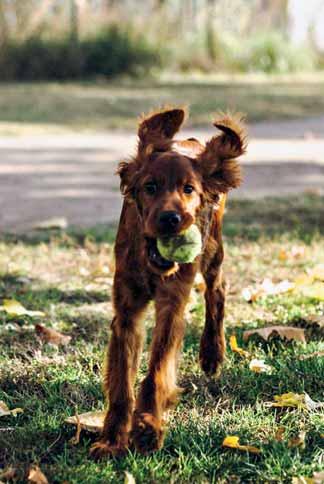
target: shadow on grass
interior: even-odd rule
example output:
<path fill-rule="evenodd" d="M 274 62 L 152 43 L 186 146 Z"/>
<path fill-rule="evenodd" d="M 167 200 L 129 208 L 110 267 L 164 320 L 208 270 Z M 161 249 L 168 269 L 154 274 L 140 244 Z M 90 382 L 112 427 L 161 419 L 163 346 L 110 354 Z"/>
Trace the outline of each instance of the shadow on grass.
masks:
<path fill-rule="evenodd" d="M 64 291 L 54 286 L 36 289 L 30 287 L 31 284 L 36 282 L 35 279 L 31 279 L 22 275 L 17 275 L 5 274 L 0 276 L 0 299 L 11 299 L 15 297 L 19 297 L 19 302 L 23 304 L 27 304 L 29 303 L 36 307 L 46 307 L 52 304 L 63 303 L 71 305 L 90 304 L 110 301 L 110 295 L 106 290 L 98 291 L 85 291 L 81 289 Z"/>
<path fill-rule="evenodd" d="M 305 195 L 300 197 L 278 198 L 272 198 L 268 197 L 260 200 L 229 200 L 224 223 L 224 233 L 228 239 L 238 237 L 249 240 L 257 240 L 261 238 L 273 238 L 279 236 L 284 236 L 297 238 L 307 243 L 311 241 L 316 236 L 324 234 L 324 197 L 313 195 Z"/>
<path fill-rule="evenodd" d="M 224 234 L 228 240 L 238 238 L 254 241 L 264 238 L 274 238 L 280 236 L 293 237 L 308 243 L 315 237 L 324 234 L 324 197 L 313 194 L 306 194 L 301 196 L 281 198 L 269 197 L 257 200 L 237 199 L 228 199 L 224 224 Z M 83 246 L 88 241 L 95 243 L 103 243 L 114 244 L 117 228 L 117 224 L 99 225 L 90 228 L 72 227 L 67 230 L 49 230 L 35 231 L 24 234 L 4 234 L 0 235 L 0 241 L 14 244 L 20 242 L 27 245 L 34 245 L 52 242 L 66 247 Z"/>
<path fill-rule="evenodd" d="M 64 247 L 71 247 L 84 246 L 86 242 L 103 243 L 113 244 L 114 242 L 117 230 L 117 224 L 109 224 L 107 225 L 101 224 L 89 228 L 75 227 L 73 226 L 67 230 L 61 229 L 56 229 L 32 230 L 28 232 L 19 234 L 11 233 L 4 233 L 0 235 L 0 242 L 12 244 L 21 243 L 32 246 L 42 243 L 54 243 Z"/>
<path fill-rule="evenodd" d="M 158 82 L 152 79 L 126 81 L 122 80 L 106 83 L 41 83 L 42 95 L 40 99 L 38 83 L 1 84 L 0 121 L 6 122 L 46 124 L 50 123 L 76 127 L 85 126 L 96 129 L 111 127 L 126 128 L 134 128 L 136 119 L 139 113 L 148 111 L 155 107 L 158 99 L 163 103 L 174 104 L 189 104 L 191 109 L 190 124 L 196 126 L 209 124 L 211 113 L 229 108 L 246 113 L 249 120 L 293 118 L 323 113 L 323 82 L 314 83 L 304 82 L 294 79 L 290 82 L 281 83 L 277 81 L 262 83 L 235 82 L 227 81 L 194 80 L 170 82 L 166 81 Z"/>

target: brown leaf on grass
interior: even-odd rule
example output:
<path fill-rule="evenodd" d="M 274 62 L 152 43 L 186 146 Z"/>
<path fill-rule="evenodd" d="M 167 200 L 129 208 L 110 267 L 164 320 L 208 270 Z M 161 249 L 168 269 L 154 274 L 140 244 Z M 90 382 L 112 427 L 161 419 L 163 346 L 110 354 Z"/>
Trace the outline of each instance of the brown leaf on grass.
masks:
<path fill-rule="evenodd" d="M 46 477 L 39 467 L 37 466 L 32 466 L 34 467 L 30 468 L 28 478 L 28 482 L 35 484 L 48 484 L 48 481 Z"/>
<path fill-rule="evenodd" d="M 243 332 L 243 340 L 246 341 L 253 335 L 257 334 L 265 340 L 267 341 L 271 335 L 278 335 L 282 338 L 287 338 L 285 339 L 291 340 L 300 341 L 304 343 L 306 342 L 305 335 L 305 330 L 301 328 L 292 327 L 286 326 L 269 326 L 271 327 L 266 327 L 258 329 L 252 330 L 248 330 Z"/>
<path fill-rule="evenodd" d="M 235 335 L 231 335 L 229 341 L 231 350 L 236 353 L 243 357 L 249 357 L 249 352 L 248 352 L 245 350 L 244 350 L 238 346 L 237 340 Z"/>
<path fill-rule="evenodd" d="M 281 442 L 284 440 L 285 427 L 281 426 L 276 430 L 274 437 L 276 441 Z"/>
<path fill-rule="evenodd" d="M 287 250 L 283 248 L 280 250 L 278 256 L 279 260 L 284 261 L 288 260 L 289 258 L 298 259 L 299 259 L 305 256 L 305 246 L 298 246 L 294 245 L 290 250 Z"/>
<path fill-rule="evenodd" d="M 4 470 L 5 471 L 0 472 L 0 479 L 3 479 L 7 481 L 15 479 L 17 475 L 17 469 L 11 466 L 10 466 Z"/>
<path fill-rule="evenodd" d="M 81 429 L 81 424 L 79 415 L 77 414 L 75 415 L 76 421 L 76 425 L 77 425 L 75 437 L 74 435 L 70 440 L 70 441 L 72 445 L 76 445 L 79 444 L 80 440 L 80 436 L 82 428 Z"/>
<path fill-rule="evenodd" d="M 318 351 L 308 354 L 301 355 L 297 358 L 300 360 L 305 360 L 310 358 L 314 358 L 319 357 L 317 358 L 324 357 L 324 351 Z"/>
<path fill-rule="evenodd" d="M 324 328 L 324 315 L 319 315 L 313 314 L 315 315 L 309 315 L 307 318 L 307 323 L 311 324 L 309 325 L 314 325 L 319 327 L 320 328 Z"/>
<path fill-rule="evenodd" d="M 318 402 L 313 401 L 307 393 L 298 394 L 290 392 L 280 395 L 274 395 L 274 402 L 266 402 L 266 406 L 271 407 L 278 407 L 282 408 L 286 407 L 291 408 L 297 408 L 307 410 L 314 410 L 324 407 L 324 403 Z"/>
<path fill-rule="evenodd" d="M 17 408 L 10 410 L 9 408 L 4 401 L 0 401 L 0 417 L 12 415 L 15 416 L 19 413 L 23 413 L 23 409 L 21 408 Z"/>
<path fill-rule="evenodd" d="M 71 336 L 67 335 L 65 335 L 51 328 L 47 328 L 39 324 L 38 324 L 36 325 L 35 326 L 35 330 L 37 335 L 40 339 L 43 342 L 58 346 L 61 345 L 67 345 L 69 344 L 71 340 Z"/>
<path fill-rule="evenodd" d="M 32 317 L 41 317 L 46 315 L 43 312 L 39 311 L 35 311 L 27 310 L 22 304 L 15 300 L 5 299 L 3 300 L 3 304 L 4 305 L 0 306 L 0 310 L 4 311 L 8 314 L 12 316 L 21 316 L 26 315 Z"/>
<path fill-rule="evenodd" d="M 323 484 L 324 482 L 324 471 L 320 472 L 315 472 L 311 478 L 302 476 L 294 477 L 292 479 L 292 484 Z"/>
<path fill-rule="evenodd" d="M 80 426 L 80 428 L 94 433 L 98 433 L 102 431 L 105 415 L 105 411 L 95 411 L 93 412 L 87 412 L 83 414 L 75 416 L 69 417 L 65 420 L 66 423 L 75 425 Z"/>
<path fill-rule="evenodd" d="M 301 431 L 295 436 L 289 439 L 288 444 L 288 448 L 293 448 L 297 447 L 303 449 L 305 449 L 306 445 L 305 443 L 306 433 L 305 431 Z"/>
<path fill-rule="evenodd" d="M 261 450 L 253 446 L 247 445 L 241 445 L 239 442 L 239 437 L 235 436 L 228 436 L 223 440 L 222 447 L 226 447 L 241 450 L 246 451 L 257 454 L 261 453 Z"/>

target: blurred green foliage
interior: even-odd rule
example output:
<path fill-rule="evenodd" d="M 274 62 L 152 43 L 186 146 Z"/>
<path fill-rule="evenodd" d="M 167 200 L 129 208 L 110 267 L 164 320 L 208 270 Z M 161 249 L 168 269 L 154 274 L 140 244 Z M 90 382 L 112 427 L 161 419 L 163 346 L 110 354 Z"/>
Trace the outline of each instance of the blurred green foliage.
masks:
<path fill-rule="evenodd" d="M 9 39 L 7 43 L 2 45 L 0 53 L 0 80 L 5 81 L 17 80 L 21 81 L 46 80 L 62 80 L 80 78 L 87 78 L 104 76 L 111 77 L 123 74 L 140 75 L 148 71 L 153 65 L 159 66 L 161 62 L 159 49 L 153 47 L 145 37 L 129 28 L 112 24 L 93 35 L 76 41 L 69 36 L 65 36 L 54 38 L 48 38 L 37 34 L 21 40 Z"/>

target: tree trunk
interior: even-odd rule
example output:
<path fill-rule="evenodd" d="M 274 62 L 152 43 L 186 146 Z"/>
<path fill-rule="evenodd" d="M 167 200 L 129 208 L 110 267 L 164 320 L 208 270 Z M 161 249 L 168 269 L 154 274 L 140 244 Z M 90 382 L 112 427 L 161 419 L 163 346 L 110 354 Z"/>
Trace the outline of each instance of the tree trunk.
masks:
<path fill-rule="evenodd" d="M 79 16 L 78 5 L 76 0 L 70 0 L 70 38 L 72 43 L 78 43 L 79 35 Z"/>

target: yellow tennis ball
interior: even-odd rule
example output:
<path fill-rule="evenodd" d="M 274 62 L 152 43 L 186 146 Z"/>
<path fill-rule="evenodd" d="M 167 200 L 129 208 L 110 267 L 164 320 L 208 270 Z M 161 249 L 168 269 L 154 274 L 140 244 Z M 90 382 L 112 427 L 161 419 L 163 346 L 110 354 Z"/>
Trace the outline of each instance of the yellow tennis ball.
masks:
<path fill-rule="evenodd" d="M 168 260 L 183 263 L 188 263 L 193 262 L 196 257 L 201 253 L 202 247 L 202 242 L 200 230 L 196 225 L 191 225 L 188 229 L 173 237 L 165 238 L 157 238 L 157 248 L 162 257 Z"/>

